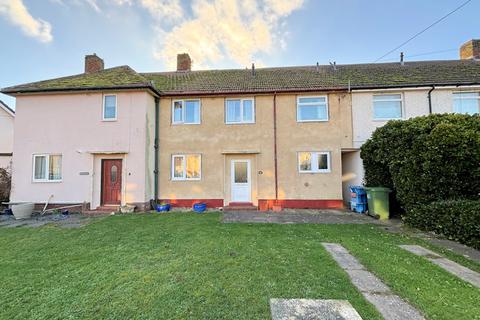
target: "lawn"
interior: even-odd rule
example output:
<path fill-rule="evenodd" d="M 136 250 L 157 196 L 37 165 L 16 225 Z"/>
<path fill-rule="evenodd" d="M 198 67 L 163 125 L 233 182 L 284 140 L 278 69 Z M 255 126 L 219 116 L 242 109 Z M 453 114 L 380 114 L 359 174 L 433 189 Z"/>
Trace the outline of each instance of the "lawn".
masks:
<path fill-rule="evenodd" d="M 421 310 L 428 319 L 480 319 L 480 290 L 460 280 L 425 260 L 398 248 L 398 244 L 420 244 L 428 247 L 426 243 L 403 236 L 387 233 L 372 225 L 283 225 L 261 224 L 221 224 L 221 214 L 166 213 L 116 216 L 110 216 L 79 229 L 64 229 L 56 227 L 0 229 L 0 319 L 269 319 L 269 298 L 348 299 L 364 319 L 382 319 L 373 307 L 367 302 L 349 281 L 348 277 L 323 248 L 321 242 L 340 242 L 368 268 L 382 279 L 397 293 Z M 468 267 L 480 272 L 480 265 L 430 246 L 431 248 Z"/>

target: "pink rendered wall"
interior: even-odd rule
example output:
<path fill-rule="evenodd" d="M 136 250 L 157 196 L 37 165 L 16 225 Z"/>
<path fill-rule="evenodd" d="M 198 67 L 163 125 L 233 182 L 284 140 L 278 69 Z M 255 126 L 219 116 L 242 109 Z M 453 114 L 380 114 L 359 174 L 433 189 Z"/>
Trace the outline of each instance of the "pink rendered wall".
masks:
<path fill-rule="evenodd" d="M 105 92 L 98 93 L 58 94 L 17 96 L 13 165 L 13 188 L 10 201 L 44 202 L 53 194 L 52 203 L 90 202 L 94 208 L 100 204 L 100 162 L 103 157 L 111 159 L 112 155 L 97 154 L 119 152 L 117 158 L 123 158 L 123 192 L 122 203 L 147 201 L 145 175 L 146 155 L 149 149 L 146 145 L 146 120 L 147 109 L 154 108 L 153 98 L 148 92 Z M 62 182 L 32 182 L 33 154 L 50 153 L 62 154 Z M 102 121 L 103 94 L 117 94 L 117 121 Z M 87 172 L 88 176 L 79 174 Z"/>

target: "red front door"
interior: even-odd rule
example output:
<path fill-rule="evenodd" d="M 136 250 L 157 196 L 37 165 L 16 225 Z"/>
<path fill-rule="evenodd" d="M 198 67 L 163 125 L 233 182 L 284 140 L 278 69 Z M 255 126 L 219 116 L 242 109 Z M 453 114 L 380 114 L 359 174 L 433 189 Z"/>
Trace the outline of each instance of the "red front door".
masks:
<path fill-rule="evenodd" d="M 106 159 L 102 161 L 102 205 L 119 205 L 121 204 L 122 164 L 122 159 Z"/>

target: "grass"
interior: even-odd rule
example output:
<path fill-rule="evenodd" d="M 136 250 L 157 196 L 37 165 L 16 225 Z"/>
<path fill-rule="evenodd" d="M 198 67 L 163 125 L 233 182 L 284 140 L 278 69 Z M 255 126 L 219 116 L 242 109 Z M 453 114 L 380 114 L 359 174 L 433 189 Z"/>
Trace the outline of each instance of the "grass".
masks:
<path fill-rule="evenodd" d="M 441 252 L 421 241 L 382 231 L 379 227 L 368 225 L 282 225 L 260 224 L 221 224 L 221 214 L 213 213 L 198 215 L 186 213 L 111 216 L 80 229 L 63 229 L 51 226 L 33 229 L 21 228 L 0 230 L 0 273 L 1 319 L 242 319 L 269 319 L 269 298 L 348 299 L 364 319 L 382 319 L 376 311 L 351 284 L 347 276 L 336 264 L 322 247 L 321 242 L 340 242 L 367 267 L 381 278 L 396 292 L 416 306 L 430 319 L 480 319 L 480 290 L 462 281 L 423 259 L 398 248 L 397 244 L 418 243 Z M 450 258 L 478 271 L 480 266 L 448 252 Z"/>

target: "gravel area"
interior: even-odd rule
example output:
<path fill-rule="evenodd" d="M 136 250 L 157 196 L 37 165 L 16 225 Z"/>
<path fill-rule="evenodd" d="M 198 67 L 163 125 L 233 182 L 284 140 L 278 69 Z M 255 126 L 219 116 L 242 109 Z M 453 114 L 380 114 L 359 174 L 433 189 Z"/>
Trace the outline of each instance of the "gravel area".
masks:
<path fill-rule="evenodd" d="M 64 228 L 79 228 L 84 226 L 102 217 L 96 216 L 87 216 L 77 213 L 72 213 L 67 215 L 59 214 L 47 214 L 42 216 L 39 214 L 35 214 L 29 219 L 17 220 L 11 215 L 0 215 L 0 227 L 10 228 L 21 227 L 33 227 L 31 228 L 40 227 L 49 224 Z"/>

